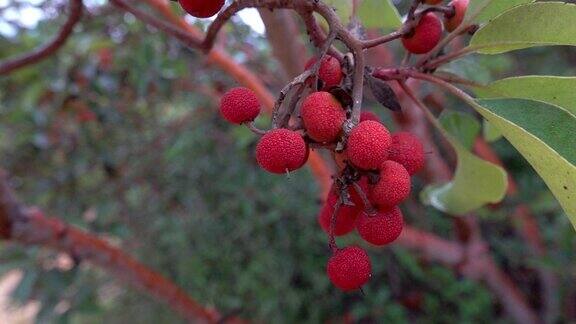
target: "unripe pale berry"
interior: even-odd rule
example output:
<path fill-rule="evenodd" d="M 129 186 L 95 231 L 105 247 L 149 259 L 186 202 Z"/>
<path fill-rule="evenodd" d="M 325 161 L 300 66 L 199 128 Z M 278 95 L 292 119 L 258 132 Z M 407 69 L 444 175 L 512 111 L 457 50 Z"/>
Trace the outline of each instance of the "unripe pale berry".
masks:
<path fill-rule="evenodd" d="M 402 42 L 406 50 L 414 54 L 423 54 L 428 52 L 434 48 L 440 41 L 442 34 L 442 22 L 434 13 L 430 12 L 422 16 L 418 24 L 414 29 L 413 33 L 402 38 Z"/>
<path fill-rule="evenodd" d="M 337 59 L 329 55 L 323 56 L 323 58 L 318 71 L 318 77 L 323 83 L 323 88 L 326 89 L 336 86 L 340 84 L 344 76 L 342 70 L 340 63 Z M 307 69 L 311 68 L 316 61 L 316 58 L 312 57 L 314 58 L 309 59 L 305 66 L 306 70 Z"/>
<path fill-rule="evenodd" d="M 235 124 L 240 124 L 246 122 L 252 121 L 257 117 L 260 112 L 260 103 L 255 93 L 249 89 L 241 87 L 237 87 L 232 89 L 225 93 L 221 99 L 220 106 L 220 114 L 228 121 Z"/>
<path fill-rule="evenodd" d="M 370 193 L 370 201 L 375 204 L 380 208 L 385 209 L 391 208 L 397 205 L 403 201 L 409 196 L 411 189 L 411 180 L 408 171 L 399 163 L 392 161 L 386 161 L 381 165 L 379 174 L 380 178 L 376 184 L 372 186 Z"/>
<path fill-rule="evenodd" d="M 424 3 L 427 4 L 432 5 L 436 5 L 442 2 L 444 0 L 424 0 Z"/>
<path fill-rule="evenodd" d="M 374 169 L 378 169 L 387 158 L 389 148 L 391 144 L 391 137 L 389 132 L 384 125 L 375 121 L 363 121 L 351 130 L 347 141 L 346 154 L 350 162 L 358 168 L 367 170 Z"/>
<path fill-rule="evenodd" d="M 384 210 L 379 210 L 376 215 L 370 215 L 365 212 L 361 213 L 357 220 L 356 226 L 359 234 L 364 240 L 372 244 L 380 246 L 388 244 L 396 240 L 402 232 L 404 223 L 401 211 L 398 207 L 393 207 L 392 209 Z"/>
<path fill-rule="evenodd" d="M 357 206 L 348 206 L 342 204 L 339 208 L 336 217 L 336 221 L 334 231 L 334 236 L 341 236 L 350 233 L 355 227 L 356 220 L 362 209 Z M 323 207 L 318 215 L 318 221 L 324 231 L 329 235 L 331 225 L 332 217 L 336 203 L 338 202 L 339 196 L 335 191 L 331 190 Z"/>
<path fill-rule="evenodd" d="M 390 146 L 388 159 L 399 163 L 404 166 L 411 176 L 413 175 L 423 168 L 425 162 L 423 145 L 417 136 L 408 132 L 400 132 L 392 135 L 392 145 Z"/>
<path fill-rule="evenodd" d="M 341 290 L 346 291 L 353 291 L 362 287 L 370 278 L 372 274 L 371 263 L 368 254 L 362 248 L 355 246 L 352 246 L 336 251 L 328 261 L 327 266 L 327 274 L 332 283 Z"/>
<path fill-rule="evenodd" d="M 374 113 L 370 111 L 362 111 L 361 114 L 360 118 L 360 122 L 364 121 L 369 120 L 380 122 L 381 122 L 381 119 Z"/>
<path fill-rule="evenodd" d="M 461 24 L 465 17 L 469 2 L 469 0 L 454 0 L 448 5 L 454 6 L 455 12 L 454 16 L 449 17 L 445 17 L 444 24 L 448 32 L 452 32 Z"/>
<path fill-rule="evenodd" d="M 259 165 L 266 170 L 272 173 L 280 174 L 298 169 L 304 165 L 308 157 L 308 149 L 307 145 L 302 137 L 299 133 L 286 129 L 274 129 L 263 135 L 256 147 L 256 158 Z"/>
<path fill-rule="evenodd" d="M 337 139 L 342 130 L 342 126 L 346 119 L 346 114 L 339 101 L 333 95 L 328 92 L 316 92 L 309 95 L 302 103 L 300 112 L 303 123 L 307 133 L 311 138 L 318 142 L 332 142 Z"/>
<path fill-rule="evenodd" d="M 179 0 L 181 7 L 189 14 L 195 17 L 200 18 L 207 18 L 213 16 L 220 11 L 224 4 L 226 0 Z"/>

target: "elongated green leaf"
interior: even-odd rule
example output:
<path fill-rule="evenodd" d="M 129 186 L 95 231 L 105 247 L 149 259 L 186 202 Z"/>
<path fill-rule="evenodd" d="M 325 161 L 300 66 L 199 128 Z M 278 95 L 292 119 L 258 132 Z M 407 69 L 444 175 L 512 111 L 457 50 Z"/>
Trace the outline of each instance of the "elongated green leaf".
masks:
<path fill-rule="evenodd" d="M 491 0 L 479 13 L 475 18 L 470 21 L 473 23 L 481 23 L 486 22 L 490 20 L 499 15 L 507 10 L 519 5 L 533 2 L 536 0 Z M 480 5 L 481 5 L 484 0 L 470 0 L 469 9 L 466 14 L 471 13 Z"/>
<path fill-rule="evenodd" d="M 576 115 L 576 77 L 535 76 L 525 76 L 521 77 L 516 77 L 499 80 L 492 83 L 485 87 L 475 89 L 475 93 L 482 98 L 521 98 L 547 102 L 561 107 Z"/>
<path fill-rule="evenodd" d="M 402 20 L 394 4 L 389 0 L 363 0 L 358 10 L 359 19 L 366 28 L 374 28 L 397 29 L 402 25 Z"/>
<path fill-rule="evenodd" d="M 483 136 L 486 141 L 490 142 L 494 142 L 502 138 L 502 133 L 495 127 L 489 122 L 486 120 L 484 120 L 483 127 Z"/>
<path fill-rule="evenodd" d="M 503 134 L 529 162 L 543 179 L 564 208 L 572 223 L 576 226 L 576 117 L 560 107 L 537 101 L 522 99 L 481 99 L 473 102 L 476 109 L 481 114 L 503 133 Z"/>
<path fill-rule="evenodd" d="M 450 135 L 450 140 L 457 153 L 457 167 L 453 180 L 445 184 L 429 186 L 422 192 L 421 197 L 424 203 L 431 205 L 438 209 L 453 215 L 462 215 L 479 208 L 489 203 L 495 203 L 500 201 L 504 198 L 507 187 L 507 179 L 506 172 L 500 167 L 477 157 L 469 151 L 481 128 L 479 122 L 470 115 L 459 113 L 449 113 L 442 116 L 440 121 Z"/>
<path fill-rule="evenodd" d="M 576 5 L 562 2 L 539 2 L 516 7 L 500 15 L 476 32 L 472 38 L 469 46 L 480 53 L 489 54 L 496 54 L 519 49 L 537 46 L 556 45 L 569 45 L 576 46 Z"/>

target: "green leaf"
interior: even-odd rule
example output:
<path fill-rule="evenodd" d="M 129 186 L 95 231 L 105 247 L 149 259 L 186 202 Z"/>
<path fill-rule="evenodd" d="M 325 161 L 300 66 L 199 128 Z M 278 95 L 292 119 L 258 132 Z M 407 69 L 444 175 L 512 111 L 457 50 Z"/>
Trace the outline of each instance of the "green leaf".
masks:
<path fill-rule="evenodd" d="M 353 1 L 345 0 L 327 0 L 326 3 L 331 6 L 336 10 L 336 12 L 344 24 L 347 24 L 350 20 L 352 14 L 353 8 Z M 324 22 L 324 19 L 321 19 L 322 22 Z"/>
<path fill-rule="evenodd" d="M 445 130 L 447 130 L 449 134 L 458 139 L 461 145 L 465 147 L 466 149 L 471 150 L 474 144 L 476 138 L 480 131 L 481 127 L 477 120 L 468 114 L 456 112 L 444 112 L 440 118 L 440 121 Z"/>
<path fill-rule="evenodd" d="M 492 83 L 485 87 L 475 89 L 475 93 L 482 98 L 521 98 L 547 102 L 561 107 L 576 115 L 576 77 L 537 76 L 524 76 L 520 77 L 516 77 L 499 80 Z"/>
<path fill-rule="evenodd" d="M 494 142 L 502 138 L 502 133 L 495 127 L 489 122 L 486 120 L 484 120 L 483 127 L 483 136 L 486 141 L 490 142 Z"/>
<path fill-rule="evenodd" d="M 471 102 L 480 114 L 501 131 L 510 142 L 528 161 L 542 178 L 559 201 L 573 224 L 576 225 L 576 117 L 565 110 L 559 107 L 542 102 L 523 99 L 482 99 Z"/>
<path fill-rule="evenodd" d="M 481 128 L 479 122 L 470 115 L 451 112 L 442 116 L 440 121 L 445 130 L 449 133 L 448 136 L 457 154 L 457 167 L 453 180 L 445 184 L 429 186 L 422 192 L 421 197 L 424 203 L 431 205 L 440 210 L 453 215 L 463 215 L 490 203 L 497 203 L 504 198 L 507 187 L 507 176 L 505 171 L 500 167 L 477 157 L 468 150 L 472 145 Z"/>
<path fill-rule="evenodd" d="M 576 46 L 576 12 L 576 5 L 562 2 L 539 2 L 516 7 L 495 18 L 475 33 L 470 42 L 470 47 L 480 53 L 487 54 L 496 54 L 514 50 L 537 46 L 556 45 L 569 45 Z"/>
<path fill-rule="evenodd" d="M 486 22 L 490 20 L 504 12 L 509 9 L 523 4 L 534 2 L 536 0 L 491 0 L 478 14 L 471 22 L 474 23 L 481 23 Z M 468 12 L 473 12 L 484 0 L 471 0 L 469 6 Z"/>
<path fill-rule="evenodd" d="M 402 25 L 402 20 L 394 4 L 389 0 L 363 0 L 358 9 L 358 15 L 361 22 L 366 28 L 374 28 L 397 29 Z"/>

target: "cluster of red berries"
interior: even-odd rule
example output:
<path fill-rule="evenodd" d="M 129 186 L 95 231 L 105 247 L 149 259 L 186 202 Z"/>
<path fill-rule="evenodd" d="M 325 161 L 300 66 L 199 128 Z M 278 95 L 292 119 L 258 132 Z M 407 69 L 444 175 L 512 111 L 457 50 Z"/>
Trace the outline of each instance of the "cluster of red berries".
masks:
<path fill-rule="evenodd" d="M 454 31 L 464 20 L 468 6 L 470 0 L 454 0 L 449 3 L 449 7 L 453 8 L 453 12 L 444 14 L 444 24 L 434 12 L 427 12 L 421 17 L 417 25 L 411 33 L 402 38 L 402 43 L 407 51 L 414 54 L 423 54 L 429 52 L 439 43 L 442 36 L 443 26 L 450 32 Z M 435 5 L 440 4 L 443 0 L 424 0 L 424 4 Z"/>
<path fill-rule="evenodd" d="M 357 290 L 371 277 L 371 265 L 367 253 L 359 247 L 355 246 L 339 249 L 333 244 L 335 236 L 342 236 L 356 229 L 361 237 L 370 244 L 380 246 L 388 244 L 397 239 L 403 228 L 403 217 L 398 205 L 409 196 L 411 188 L 411 176 L 421 169 L 424 163 L 424 153 L 422 145 L 417 137 L 407 132 L 400 132 L 392 135 L 375 114 L 363 111 L 359 124 L 346 133 L 343 128 L 351 113 L 350 107 L 345 107 L 329 90 L 340 85 L 344 77 L 340 63 L 335 57 L 325 56 L 320 65 L 318 75 L 322 88 L 304 98 L 299 107 L 302 129 L 275 128 L 264 133 L 256 146 L 256 158 L 259 165 L 268 172 L 280 174 L 296 170 L 303 166 L 307 161 L 311 144 L 331 149 L 338 166 L 338 174 L 324 205 L 317 217 L 321 227 L 329 234 L 333 253 L 327 264 L 327 274 L 334 285 L 345 291 Z M 235 88 L 225 93 L 221 100 L 220 113 L 228 121 L 235 124 L 252 123 L 261 110 L 256 93 L 246 88 Z M 311 61 L 306 65 L 311 67 L 315 61 Z"/>
<path fill-rule="evenodd" d="M 372 114 L 363 113 L 361 121 L 348 135 L 346 147 L 342 154 L 345 165 L 333 186 L 318 216 L 318 220 L 323 230 L 330 235 L 339 236 L 348 234 L 355 229 L 363 240 L 373 245 L 382 246 L 392 243 L 400 236 L 404 224 L 402 212 L 397 206 L 409 196 L 411 189 L 411 176 L 420 170 L 424 163 L 424 154 L 423 145 L 417 137 L 407 132 L 401 132 L 391 135 L 383 124 L 376 120 Z M 370 261 L 367 252 L 357 246 L 340 249 L 333 249 L 333 255 L 328 262 L 327 274 L 334 285 L 344 291 L 350 291 L 358 289 L 368 281 L 371 275 Z"/>

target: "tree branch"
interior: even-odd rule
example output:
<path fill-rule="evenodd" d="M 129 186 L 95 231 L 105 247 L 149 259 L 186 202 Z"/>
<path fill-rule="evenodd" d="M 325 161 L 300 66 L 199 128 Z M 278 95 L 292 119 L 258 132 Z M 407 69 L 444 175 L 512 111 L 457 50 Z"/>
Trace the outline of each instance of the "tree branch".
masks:
<path fill-rule="evenodd" d="M 70 0 L 70 12 L 67 20 L 58 33 L 52 40 L 47 43 L 28 53 L 12 58 L 10 58 L 0 63 L 0 75 L 4 75 L 31 64 L 37 63 L 53 54 L 63 46 L 72 33 L 75 25 L 80 21 L 82 14 L 82 9 L 83 7 L 82 0 Z"/>
<path fill-rule="evenodd" d="M 27 208 L 18 202 L 9 186 L 4 172 L 0 170 L 0 231 L 2 239 L 29 245 L 48 247 L 69 254 L 72 258 L 83 261 L 87 261 L 104 269 L 116 278 L 133 286 L 149 294 L 159 301 L 164 303 L 179 313 L 189 321 L 211 323 L 217 322 L 220 316 L 216 311 L 207 309 L 191 298 L 180 288 L 157 272 L 153 271 L 124 252 L 92 234 L 70 225 L 57 218 L 43 216 L 42 212 L 35 208 Z"/>

